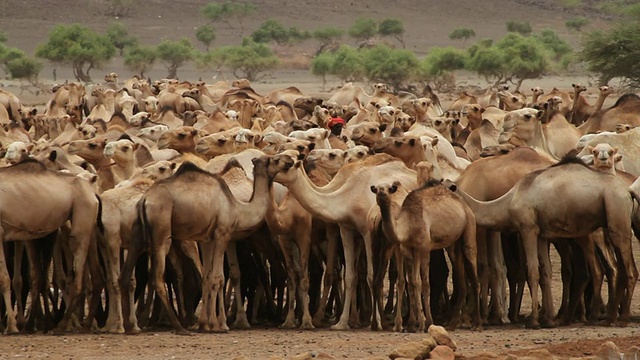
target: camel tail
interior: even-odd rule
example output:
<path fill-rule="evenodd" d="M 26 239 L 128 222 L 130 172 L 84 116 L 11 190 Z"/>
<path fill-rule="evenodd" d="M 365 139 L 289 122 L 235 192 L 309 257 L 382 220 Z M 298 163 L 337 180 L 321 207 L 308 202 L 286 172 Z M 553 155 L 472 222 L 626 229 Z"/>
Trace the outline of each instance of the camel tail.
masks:
<path fill-rule="evenodd" d="M 144 244 L 147 246 L 150 244 L 150 233 L 149 222 L 146 213 L 146 199 L 144 196 L 137 204 L 138 221 L 140 225 L 141 236 Z"/>
<path fill-rule="evenodd" d="M 636 237 L 640 242 L 640 195 L 633 190 L 629 188 L 629 192 L 633 200 L 635 200 L 633 205 L 632 222 L 632 228 L 634 233 Z"/>
<path fill-rule="evenodd" d="M 102 202 L 100 196 L 96 194 L 97 195 L 95 195 L 98 201 L 98 210 L 96 222 L 97 227 L 101 234 L 104 234 L 105 230 L 104 225 L 102 221 Z"/>

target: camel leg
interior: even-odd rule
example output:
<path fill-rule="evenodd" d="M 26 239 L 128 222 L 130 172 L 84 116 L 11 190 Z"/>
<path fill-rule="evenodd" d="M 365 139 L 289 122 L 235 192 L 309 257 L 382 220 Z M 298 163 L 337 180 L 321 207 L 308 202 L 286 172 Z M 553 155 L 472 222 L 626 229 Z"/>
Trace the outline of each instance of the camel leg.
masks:
<path fill-rule="evenodd" d="M 480 302 L 481 315 L 484 322 L 488 321 L 489 313 L 489 286 L 490 278 L 488 259 L 487 231 L 486 228 L 480 227 L 477 230 L 478 263 L 478 272 L 480 276 L 481 293 L 480 294 L 481 304 Z"/>
<path fill-rule="evenodd" d="M 454 331 L 460 321 L 461 314 L 467 295 L 467 280 L 465 276 L 463 252 L 461 248 L 457 248 L 455 243 L 446 249 L 451 261 L 453 281 L 456 296 L 455 297 L 455 302 L 449 323 L 447 326 L 447 330 Z M 422 292 L 426 292 L 426 284 L 423 272 L 423 287 L 425 287 Z M 431 314 L 431 308 L 426 308 L 427 314 Z M 425 293 L 425 303 L 427 298 Z"/>
<path fill-rule="evenodd" d="M 295 264 L 293 258 L 293 253 L 294 249 L 292 249 L 291 239 L 287 236 L 283 235 L 276 235 L 282 252 L 287 270 L 287 303 L 288 307 L 286 319 L 283 324 L 280 325 L 280 328 L 286 328 L 291 329 L 296 327 L 295 318 L 295 301 L 294 301 L 297 291 L 297 286 L 298 286 L 296 274 L 297 269 L 294 269 Z"/>
<path fill-rule="evenodd" d="M 234 289 L 235 294 L 234 299 L 236 303 L 236 317 L 232 327 L 239 329 L 247 329 L 251 327 L 248 321 L 241 291 L 241 276 L 239 264 L 237 256 L 237 251 L 236 247 L 237 245 L 235 242 L 228 245 L 226 252 L 229 265 L 229 275 L 230 279 L 235 279 L 235 291 Z"/>
<path fill-rule="evenodd" d="M 572 269 L 572 250 L 567 239 L 560 239 L 553 242 L 561 260 L 562 295 L 561 305 L 558 311 L 558 318 L 561 324 L 568 324 L 569 322 L 568 310 L 569 304 L 570 294 L 573 290 L 571 287 Z"/>
<path fill-rule="evenodd" d="M 217 304 L 218 308 L 218 314 L 217 319 L 214 315 L 214 321 L 212 324 L 212 331 L 217 332 L 228 332 L 229 328 L 227 324 L 227 320 L 224 301 L 224 255 L 228 248 L 233 247 L 228 245 L 236 245 L 234 244 L 229 244 L 231 235 L 226 229 L 218 227 L 214 232 L 214 241 L 215 245 L 213 250 L 212 267 L 212 292 L 213 296 L 212 301 L 213 305 Z M 232 259 L 237 263 L 237 256 L 234 248 L 231 253 L 236 259 Z M 242 310 L 244 313 L 244 306 L 240 306 Z M 240 292 L 235 295 L 241 297 Z M 231 265 L 232 258 L 228 261 Z M 240 308 L 237 313 L 240 314 Z"/>
<path fill-rule="evenodd" d="M 175 294 L 177 306 L 178 318 L 184 320 L 186 319 L 186 315 L 184 289 L 185 284 L 183 268 L 184 265 L 177 248 L 177 244 L 174 242 L 170 250 L 169 249 L 168 259 L 172 267 L 175 274 L 175 282 L 173 288 Z"/>
<path fill-rule="evenodd" d="M 621 270 L 618 275 L 618 281 L 616 281 L 617 290 L 616 288 L 614 304 L 609 310 L 613 310 L 609 315 L 608 320 L 615 321 L 615 315 L 620 314 L 620 315 L 615 325 L 626 326 L 630 318 L 630 308 L 632 296 L 634 292 L 638 277 L 638 273 L 633 256 L 631 242 L 631 232 L 626 230 L 624 227 L 619 224 L 611 224 L 616 220 L 612 220 L 609 224 L 609 229 L 605 230 L 605 235 L 608 235 L 615 249 L 616 256 L 621 264 Z M 611 229 L 625 229 L 625 230 L 618 232 Z"/>
<path fill-rule="evenodd" d="M 506 308 L 507 295 L 506 288 L 506 276 L 507 272 L 503 252 L 500 232 L 494 231 L 486 231 L 486 245 L 487 249 L 486 254 L 488 259 L 489 275 L 489 287 L 491 290 L 491 307 L 489 310 L 489 315 L 488 322 L 492 324 L 505 324 L 508 320 Z"/>
<path fill-rule="evenodd" d="M 430 301 L 431 301 L 430 284 L 429 272 L 430 260 L 430 250 L 422 250 L 414 249 L 416 256 L 416 269 L 414 269 L 414 278 L 416 290 L 415 291 L 418 319 L 418 331 L 422 332 L 428 329 L 429 326 L 433 324 Z"/>
<path fill-rule="evenodd" d="M 577 239 L 571 243 L 573 256 L 571 260 L 574 275 L 571 280 L 571 293 L 567 310 L 568 320 L 570 323 L 577 319 L 584 320 L 585 316 L 585 290 L 591 278 L 593 284 L 597 282 L 593 276 L 588 275 L 595 274 L 600 270 L 591 267 L 588 260 L 589 254 L 595 257 L 594 241 L 588 236 Z M 578 312 L 579 307 L 581 311 Z"/>
<path fill-rule="evenodd" d="M 143 250 L 141 244 L 137 244 L 138 240 L 136 243 L 132 242 L 131 248 L 128 250 L 124 266 L 121 273 L 120 284 L 121 289 L 124 289 L 123 298 L 123 318 L 128 319 L 128 323 L 124 325 L 128 334 L 137 334 L 141 331 L 138 325 L 135 308 L 135 296 L 136 280 L 134 272 L 134 268 Z"/>
<path fill-rule="evenodd" d="M 532 306 L 531 315 L 529 320 L 528 327 L 535 329 L 540 328 L 539 317 L 539 304 L 538 300 L 539 272 L 538 243 L 538 239 L 539 229 L 535 226 L 528 226 L 522 225 L 521 234 L 526 257 L 527 271 L 527 279 L 532 301 Z"/>
<path fill-rule="evenodd" d="M 538 253 L 540 268 L 540 283 L 542 291 L 542 303 L 544 311 L 544 316 L 542 320 L 542 325 L 545 327 L 554 327 L 555 323 L 553 319 L 555 316 L 551 285 L 552 287 L 552 272 L 549 251 L 549 240 L 542 238 L 538 238 Z"/>
<path fill-rule="evenodd" d="M 309 309 L 310 298 L 309 293 L 310 282 L 309 281 L 309 263 L 311 248 L 311 223 L 306 226 L 302 226 L 299 230 L 299 232 L 295 238 L 299 251 L 299 259 L 300 263 L 298 269 L 300 282 L 298 289 L 299 295 L 298 295 L 302 302 L 303 315 L 300 327 L 302 329 L 313 329 L 312 318 Z"/>
<path fill-rule="evenodd" d="M 420 280 L 420 259 L 418 254 L 414 253 L 408 252 L 407 257 L 408 261 L 407 265 L 410 273 L 408 277 L 408 288 L 410 305 L 409 322 L 407 327 L 408 331 L 413 332 L 417 331 L 419 328 L 423 318 L 421 311 L 422 311 L 422 303 L 421 294 L 417 292 L 417 286 Z"/>
<path fill-rule="evenodd" d="M 112 333 L 124 333 L 122 306 L 122 296 L 119 282 L 120 276 L 120 254 L 121 242 L 119 230 L 115 231 L 110 231 L 106 229 L 104 236 L 98 234 L 98 240 L 105 264 L 107 279 L 107 287 L 109 295 L 109 307 L 107 320 L 103 330 Z"/>
<path fill-rule="evenodd" d="M 390 258 L 389 271 L 389 291 L 387 295 L 387 299 L 386 304 L 384 308 L 384 314 L 391 314 L 394 310 L 394 299 L 396 295 L 394 289 L 395 291 L 395 285 L 398 280 L 399 274 L 393 269 L 397 269 L 397 264 L 394 262 L 396 261 L 394 257 Z"/>
<path fill-rule="evenodd" d="M 205 241 L 200 244 L 203 261 L 202 295 L 202 304 L 198 323 L 199 331 L 210 331 L 213 323 L 217 322 L 216 306 L 213 299 L 218 295 L 213 293 L 213 260 L 215 245 L 212 241 Z"/>
<path fill-rule="evenodd" d="M 384 249 L 381 249 L 382 253 L 380 257 L 380 262 L 372 290 L 374 291 L 374 298 L 377 302 L 373 304 L 374 308 L 372 312 L 372 322 L 372 327 L 376 319 L 376 309 L 377 307 L 377 312 L 380 316 L 381 323 L 383 328 L 388 327 L 388 321 L 382 317 L 386 315 L 384 308 L 383 295 L 384 285 L 384 281 L 386 270 L 389 266 L 390 260 L 396 247 L 391 244 L 387 244 Z M 395 285 L 390 280 L 389 289 L 390 294 Z"/>
<path fill-rule="evenodd" d="M 191 261 L 196 271 L 197 275 L 196 279 L 192 279 L 194 284 L 199 281 L 201 284 L 203 273 L 203 266 L 200 257 L 200 253 L 197 242 L 193 241 L 189 242 L 181 241 L 178 245 L 184 256 Z M 184 291 L 186 319 L 191 323 L 197 321 L 194 314 L 199 301 L 195 296 L 198 294 L 191 294 L 185 290 Z"/>
<path fill-rule="evenodd" d="M 463 259 L 468 277 L 471 284 L 474 301 L 473 308 L 473 320 L 471 330 L 482 330 L 482 321 L 480 313 L 480 284 L 477 269 L 477 227 L 475 223 L 475 218 L 469 208 L 467 215 L 467 225 L 463 237 L 462 251 L 463 253 Z M 502 253 L 502 246 L 500 246 L 500 257 L 504 263 L 504 257 Z M 501 240 L 498 236 L 497 242 L 501 245 Z M 465 281 L 464 285 L 466 286 L 466 280 L 462 279 Z"/>
<path fill-rule="evenodd" d="M 371 232 L 368 229 L 362 232 L 362 233 L 365 250 L 367 270 L 367 283 L 369 290 L 369 294 L 372 307 L 371 321 L 370 322 L 371 330 L 381 330 L 382 328 L 380 320 L 384 310 L 375 305 L 378 303 L 376 295 L 377 293 L 374 289 L 375 285 L 374 280 L 374 268 L 373 263 L 374 259 L 373 254 L 373 241 Z M 386 268 L 379 268 L 383 279 L 386 272 Z"/>
<path fill-rule="evenodd" d="M 343 305 L 343 310 L 338 323 L 331 327 L 332 330 L 348 330 L 349 328 L 350 311 L 354 299 L 355 291 L 355 266 L 356 264 L 354 235 L 352 231 L 341 226 L 340 227 L 340 232 L 343 244 L 345 267 L 345 297 Z"/>
<path fill-rule="evenodd" d="M 396 290 L 397 296 L 395 312 L 394 325 L 393 332 L 402 332 L 403 327 L 402 308 L 402 304 L 404 296 L 405 288 L 405 281 L 404 262 L 404 258 L 398 245 L 394 249 L 395 261 L 397 272 Z"/>
<path fill-rule="evenodd" d="M 604 266 L 604 274 L 607 278 L 608 296 L 608 305 L 613 304 L 616 291 L 616 281 L 619 272 L 618 265 L 611 243 L 605 242 L 604 232 L 600 230 L 596 233 L 596 245 L 602 256 L 602 266 Z M 596 314 L 593 319 L 595 320 L 599 318 L 603 310 L 602 299 L 600 296 L 599 301 L 601 305 L 592 311 Z M 594 258 L 593 260 L 597 265 L 601 265 L 601 263 Z M 599 283 L 602 284 L 603 279 L 600 276 Z M 600 290 L 596 293 L 600 295 Z"/>
<path fill-rule="evenodd" d="M 43 314 L 41 301 L 40 300 L 41 279 L 40 266 L 41 262 L 38 255 L 37 250 L 33 241 L 23 243 L 23 250 L 26 249 L 29 264 L 30 280 L 30 288 L 29 292 L 31 295 L 31 305 L 27 319 L 26 328 L 29 333 L 35 330 L 36 317 L 40 316 Z"/>
<path fill-rule="evenodd" d="M 25 299 L 23 299 L 23 286 L 22 267 L 25 241 L 14 241 L 14 267 L 12 283 L 13 289 L 15 295 L 17 312 L 17 323 L 19 327 L 23 327 L 26 323 L 25 314 Z"/>
<path fill-rule="evenodd" d="M 334 277 L 335 263 L 337 256 L 338 234 L 338 230 L 336 226 L 332 224 L 327 224 L 326 227 L 327 245 L 326 266 L 324 276 L 322 293 L 318 308 L 313 319 L 313 324 L 316 328 L 322 326 L 322 321 L 324 317 L 329 296 L 330 291 L 334 282 Z"/>
<path fill-rule="evenodd" d="M 13 309 L 13 305 L 11 301 L 11 284 L 6 261 L 4 249 L 4 230 L 0 228 L 0 292 L 2 292 L 7 318 L 7 325 L 4 332 L 6 334 L 17 334 L 18 332 L 16 316 Z"/>

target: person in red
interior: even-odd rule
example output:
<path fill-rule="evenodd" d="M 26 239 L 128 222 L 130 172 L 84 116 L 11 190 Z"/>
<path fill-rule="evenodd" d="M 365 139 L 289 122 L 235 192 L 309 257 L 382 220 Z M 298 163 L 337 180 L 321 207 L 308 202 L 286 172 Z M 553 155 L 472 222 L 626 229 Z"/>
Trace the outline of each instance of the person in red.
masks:
<path fill-rule="evenodd" d="M 345 124 L 345 120 L 340 117 L 334 117 L 329 121 L 327 125 L 329 129 L 331 132 L 331 134 L 339 137 Z"/>

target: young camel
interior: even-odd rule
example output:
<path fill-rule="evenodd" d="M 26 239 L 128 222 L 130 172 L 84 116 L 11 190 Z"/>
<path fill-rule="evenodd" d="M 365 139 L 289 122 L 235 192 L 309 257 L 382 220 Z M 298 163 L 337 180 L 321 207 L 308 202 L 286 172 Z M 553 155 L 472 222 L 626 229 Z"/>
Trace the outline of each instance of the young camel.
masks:
<path fill-rule="evenodd" d="M 612 323 L 616 321 L 623 326 L 629 320 L 631 300 L 638 274 L 631 252 L 631 219 L 633 200 L 628 187 L 623 181 L 613 176 L 589 168 L 571 153 L 557 164 L 545 169 L 528 174 L 508 192 L 496 200 L 485 202 L 476 200 L 453 184 L 449 185 L 450 189 L 461 195 L 475 213 L 478 225 L 499 229 L 517 229 L 521 235 L 527 260 L 527 277 L 532 300 L 532 311 L 528 326 L 535 328 L 540 328 L 538 294 L 538 284 L 541 284 L 544 315 L 541 325 L 554 327 L 551 288 L 551 269 L 547 243 L 547 239 L 563 239 L 587 236 L 599 228 L 603 228 L 618 257 L 621 266 L 614 298 L 610 303 L 607 313 L 607 322 Z"/>
<path fill-rule="evenodd" d="M 279 172 L 274 180 L 286 186 L 302 206 L 314 216 L 326 222 L 339 224 L 345 256 L 345 278 L 346 290 L 344 308 L 339 321 L 331 329 L 342 330 L 349 329 L 351 306 L 355 304 L 355 235 L 360 234 L 363 238 L 367 262 L 367 281 L 373 295 L 376 290 L 374 284 L 372 231 L 374 230 L 368 220 L 368 212 L 375 204 L 375 198 L 366 186 L 374 185 L 372 181 L 398 180 L 408 189 L 416 188 L 416 172 L 406 167 L 401 161 L 387 161 L 376 166 L 367 165 L 383 159 L 393 158 L 385 154 L 370 157 L 362 161 L 345 166 L 327 186 L 319 188 L 310 181 L 299 161 L 295 161 L 288 156 L 274 156 Z M 383 310 L 374 306 L 371 324 L 372 329 L 380 329 L 379 315 Z M 378 299 L 372 298 L 372 304 L 378 304 Z M 340 173 L 350 174 L 346 176 Z"/>
<path fill-rule="evenodd" d="M 275 174 L 271 158 L 264 156 L 254 160 L 254 183 L 253 194 L 249 202 L 240 202 L 234 197 L 226 183 L 220 177 L 201 170 L 191 163 L 185 163 L 179 168 L 174 176 L 156 183 L 144 196 L 137 205 L 143 233 L 150 240 L 152 255 L 152 282 L 156 292 L 169 316 L 171 322 L 178 334 L 188 334 L 176 315 L 169 301 L 164 279 L 165 262 L 172 240 L 183 241 L 200 241 L 204 266 L 202 287 L 203 293 L 203 304 L 198 322 L 202 331 L 228 331 L 224 301 L 224 279 L 223 266 L 224 254 L 232 238 L 239 233 L 250 231 L 261 225 L 264 219 L 269 199 L 269 189 L 272 178 Z M 129 279 L 137 256 L 129 256 L 121 277 L 125 280 Z M 139 254 L 139 250 L 132 250 L 132 254 Z"/>
<path fill-rule="evenodd" d="M 405 198 L 399 211 L 393 213 L 391 207 L 391 195 L 397 191 L 400 185 L 397 181 L 390 185 L 372 185 L 370 189 L 376 196 L 376 201 L 382 214 L 382 228 L 387 237 L 413 254 L 412 273 L 409 278 L 412 309 L 418 317 L 419 329 L 426 329 L 433 323 L 430 304 L 429 263 L 431 251 L 446 248 L 452 261 L 456 277 L 455 281 L 460 288 L 449 327 L 454 330 L 458 322 L 467 294 L 465 272 L 469 275 L 474 298 L 473 327 L 481 329 L 482 325 L 480 317 L 479 298 L 479 285 L 476 260 L 477 253 L 475 216 L 467 204 L 458 196 L 452 193 L 442 186 L 438 180 L 431 180 L 422 187 L 411 192 Z M 426 314 L 426 321 L 421 317 Z M 457 241 L 463 239 L 463 244 Z"/>

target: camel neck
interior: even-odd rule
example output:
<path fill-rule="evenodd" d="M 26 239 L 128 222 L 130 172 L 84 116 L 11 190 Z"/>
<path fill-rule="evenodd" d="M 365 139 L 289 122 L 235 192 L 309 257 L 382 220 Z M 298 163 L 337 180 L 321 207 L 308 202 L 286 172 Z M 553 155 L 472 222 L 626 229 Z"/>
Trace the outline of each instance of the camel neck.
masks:
<path fill-rule="evenodd" d="M 257 169 L 257 166 L 263 166 L 256 164 L 254 167 L 254 179 L 252 196 L 248 202 L 237 201 L 237 205 L 239 212 L 237 230 L 242 231 L 254 228 L 260 225 L 264 220 L 267 211 L 268 203 L 270 199 L 269 190 L 271 181 L 266 173 L 266 169 Z"/>
<path fill-rule="evenodd" d="M 514 195 L 516 187 L 514 186 L 511 190 L 499 198 L 486 202 L 477 200 L 469 195 L 464 191 L 458 188 L 455 192 L 457 194 L 466 202 L 476 217 L 477 225 L 497 230 L 501 230 L 511 228 L 511 222 L 509 212 L 509 207 Z"/>
<path fill-rule="evenodd" d="M 324 221 L 337 223 L 343 216 L 342 208 L 341 204 L 348 202 L 343 191 L 346 186 L 341 187 L 335 191 L 326 194 L 319 192 L 317 187 L 308 179 L 302 168 L 297 168 L 295 178 L 292 182 L 285 184 L 288 188 L 291 194 L 297 199 L 301 206 L 315 216 Z M 339 206 L 328 206 L 334 203 Z"/>

